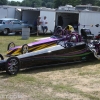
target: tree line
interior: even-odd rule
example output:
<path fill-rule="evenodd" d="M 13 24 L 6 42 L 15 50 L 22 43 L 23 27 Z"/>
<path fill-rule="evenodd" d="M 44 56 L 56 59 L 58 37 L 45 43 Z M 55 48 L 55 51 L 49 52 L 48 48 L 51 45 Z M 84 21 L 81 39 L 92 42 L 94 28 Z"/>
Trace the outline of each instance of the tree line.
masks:
<path fill-rule="evenodd" d="M 23 0 L 22 2 L 16 1 L 1 0 L 0 1 L 0 5 L 4 5 L 19 6 L 34 7 L 41 7 L 54 8 L 58 8 L 60 6 L 65 6 L 66 4 L 69 5 L 76 6 L 77 5 L 81 5 L 79 4 L 83 5 L 90 4 L 94 6 L 100 6 L 100 0 Z"/>

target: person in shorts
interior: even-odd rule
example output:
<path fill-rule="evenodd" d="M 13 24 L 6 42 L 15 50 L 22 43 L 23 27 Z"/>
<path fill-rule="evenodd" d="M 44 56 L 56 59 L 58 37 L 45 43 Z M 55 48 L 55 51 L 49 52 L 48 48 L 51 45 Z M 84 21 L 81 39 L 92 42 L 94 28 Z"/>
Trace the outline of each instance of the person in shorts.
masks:
<path fill-rule="evenodd" d="M 46 17 L 45 15 L 44 18 L 41 22 L 41 24 L 43 32 L 44 33 L 46 34 L 48 30 L 47 24 L 48 24 Z"/>
<path fill-rule="evenodd" d="M 41 17 L 39 16 L 38 15 L 37 24 L 37 35 L 38 37 L 41 27 L 41 19 L 40 21 Z"/>

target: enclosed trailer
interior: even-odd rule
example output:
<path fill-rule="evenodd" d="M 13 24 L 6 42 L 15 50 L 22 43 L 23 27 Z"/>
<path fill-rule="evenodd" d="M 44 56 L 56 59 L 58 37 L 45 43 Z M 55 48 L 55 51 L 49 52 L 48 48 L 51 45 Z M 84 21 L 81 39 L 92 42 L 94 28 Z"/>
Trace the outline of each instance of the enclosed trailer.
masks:
<path fill-rule="evenodd" d="M 86 28 L 90 29 L 92 33 L 96 36 L 96 35 L 100 34 L 100 27 L 96 27 L 97 24 L 100 24 L 100 12 L 94 11 L 83 11 L 79 12 L 79 33 L 82 28 Z"/>
<path fill-rule="evenodd" d="M 75 28 L 75 30 L 79 32 L 80 35 L 81 33 L 81 29 L 83 28 L 87 28 L 91 30 L 91 33 L 95 35 L 95 36 L 99 34 L 100 34 L 100 27 L 96 27 L 96 24 L 100 24 L 100 12 L 99 11 L 95 11 L 83 10 L 56 10 L 56 21 L 55 25 L 57 26 L 61 25 L 59 23 L 62 17 L 62 22 L 63 20 L 62 25 L 63 28 L 70 24 Z"/>
<path fill-rule="evenodd" d="M 47 8 L 34 8 L 28 9 L 22 8 L 22 20 L 27 22 L 28 23 L 33 24 L 34 28 L 35 27 L 35 23 L 37 20 L 38 16 L 42 17 L 41 18 L 42 20 L 45 15 L 47 18 L 48 25 L 47 23 L 48 28 L 48 32 L 46 33 L 50 33 L 54 31 L 55 23 L 55 9 Z M 42 29 L 41 28 L 40 33 L 43 33 Z M 34 31 L 36 31 L 35 29 Z"/>
<path fill-rule="evenodd" d="M 79 12 L 77 11 L 72 11 L 66 10 L 68 11 L 64 10 L 56 10 L 56 19 L 55 17 L 56 21 L 55 25 L 58 26 L 62 26 L 64 29 L 68 24 L 69 26 L 69 24 L 73 26 L 78 25 L 79 16 Z"/>
<path fill-rule="evenodd" d="M 12 18 L 21 19 L 21 9 L 19 9 L 19 8 L 15 6 L 13 7 L 14 6 L 10 6 L 2 5 L 4 6 L 0 6 L 0 18 Z"/>

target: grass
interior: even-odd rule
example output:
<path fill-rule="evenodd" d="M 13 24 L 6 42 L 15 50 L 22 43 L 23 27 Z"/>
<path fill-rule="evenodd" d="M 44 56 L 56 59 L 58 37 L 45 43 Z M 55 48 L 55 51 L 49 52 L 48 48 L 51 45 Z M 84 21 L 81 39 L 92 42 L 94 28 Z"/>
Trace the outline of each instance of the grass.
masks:
<path fill-rule="evenodd" d="M 17 36 L 13 35 L 11 36 L 0 36 L 0 53 L 4 55 L 6 54 L 7 49 L 8 45 L 10 42 L 14 42 L 16 46 L 22 45 L 25 44 L 30 43 L 37 40 L 34 40 L 40 38 L 41 38 L 49 36 L 50 35 L 43 36 L 45 35 L 35 36 L 37 35 L 32 35 L 28 38 L 30 39 L 22 39 L 22 36 L 20 35 Z"/>
<path fill-rule="evenodd" d="M 7 75 L 5 71 L 4 72 L 0 72 L 0 100 L 100 100 L 100 61 L 98 60 L 94 60 L 96 61 L 82 63 L 72 64 L 60 66 L 54 66 L 46 68 L 38 68 L 32 69 L 22 70 L 15 76 L 11 76 Z M 4 55 L 6 54 L 8 43 L 13 42 L 17 45 L 21 45 L 35 41 L 36 38 L 48 37 L 43 35 L 36 37 L 38 36 L 32 35 L 27 40 L 23 40 L 21 36 L 0 36 L 0 53 Z"/>

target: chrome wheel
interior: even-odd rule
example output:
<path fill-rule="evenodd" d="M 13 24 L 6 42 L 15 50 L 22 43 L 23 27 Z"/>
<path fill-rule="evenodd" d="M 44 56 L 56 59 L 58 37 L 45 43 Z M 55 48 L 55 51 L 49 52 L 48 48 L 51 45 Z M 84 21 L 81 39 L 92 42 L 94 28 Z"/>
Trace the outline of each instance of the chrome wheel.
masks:
<path fill-rule="evenodd" d="M 14 75 L 18 73 L 20 65 L 19 60 L 17 57 L 12 57 L 8 59 L 6 63 L 6 72 L 11 75 Z"/>
<path fill-rule="evenodd" d="M 23 54 L 28 53 L 28 45 L 26 44 L 25 43 L 22 47 L 21 53 Z"/>
<path fill-rule="evenodd" d="M 16 43 L 12 42 L 8 44 L 8 46 L 7 50 L 9 50 L 14 47 L 15 47 L 15 44 Z"/>

